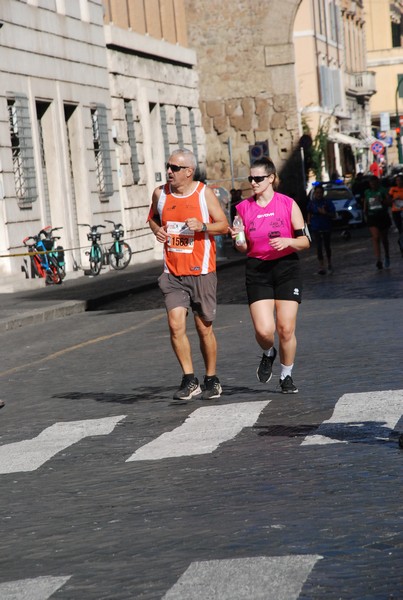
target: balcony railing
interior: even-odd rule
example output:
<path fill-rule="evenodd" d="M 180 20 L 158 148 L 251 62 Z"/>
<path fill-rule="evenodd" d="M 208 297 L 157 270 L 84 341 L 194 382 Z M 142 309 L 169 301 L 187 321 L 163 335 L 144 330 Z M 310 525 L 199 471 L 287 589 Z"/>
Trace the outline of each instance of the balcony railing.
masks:
<path fill-rule="evenodd" d="M 366 72 L 352 73 L 346 73 L 346 92 L 356 96 L 372 96 L 376 91 L 375 73 L 371 71 L 364 71 Z"/>

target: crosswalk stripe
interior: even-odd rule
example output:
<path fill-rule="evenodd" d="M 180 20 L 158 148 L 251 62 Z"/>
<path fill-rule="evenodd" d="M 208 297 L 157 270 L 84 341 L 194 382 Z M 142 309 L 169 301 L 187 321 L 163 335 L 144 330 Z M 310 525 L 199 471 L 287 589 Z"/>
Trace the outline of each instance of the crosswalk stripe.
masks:
<path fill-rule="evenodd" d="M 181 426 L 163 434 L 154 440 L 138 449 L 135 453 L 128 458 L 126 462 L 145 460 L 156 460 L 164 458 L 194 455 L 211 453 L 222 443 L 233 438 L 245 427 L 251 427 L 257 420 L 261 412 L 271 401 L 264 401 L 230 404 L 219 406 L 199 408 L 192 413 Z"/>
<path fill-rule="evenodd" d="M 46 600 L 69 580 L 71 576 L 64 576 L 57 577 L 43 576 L 37 578 L 17 580 L 3 583 L 0 583 L 0 596 L 1 600 Z"/>
<path fill-rule="evenodd" d="M 302 445 L 309 445 L 343 443 L 351 441 L 362 441 L 372 439 L 388 439 L 389 435 L 403 414 L 403 390 L 391 390 L 387 391 L 380 391 L 350 394 L 345 394 L 337 402 L 331 418 L 322 423 L 315 434 L 308 436 L 302 441 Z"/>
<path fill-rule="evenodd" d="M 124 419 L 126 415 L 67 422 L 58 422 L 45 429 L 35 438 L 12 443 L 0 446 L 0 474 L 33 471 L 39 467 L 57 453 L 86 437 L 110 434 L 118 422 Z"/>
<path fill-rule="evenodd" d="M 297 599 L 306 580 L 317 561 L 321 559 L 321 555 L 290 555 L 288 556 L 242 558 L 195 562 L 191 564 L 185 572 L 168 592 L 163 596 L 162 600 L 208 600 L 212 599 L 229 600 L 290 600 Z"/>

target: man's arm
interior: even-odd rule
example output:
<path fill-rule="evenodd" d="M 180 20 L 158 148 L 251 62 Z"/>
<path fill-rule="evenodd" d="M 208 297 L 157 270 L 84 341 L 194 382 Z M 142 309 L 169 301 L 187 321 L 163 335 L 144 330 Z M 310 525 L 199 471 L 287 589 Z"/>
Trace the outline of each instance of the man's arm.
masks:
<path fill-rule="evenodd" d="M 205 192 L 205 197 L 208 209 L 209 215 L 213 222 L 204 224 L 196 218 L 190 218 L 185 221 L 190 230 L 200 232 L 205 231 L 211 235 L 222 235 L 228 233 L 229 225 L 227 219 L 215 193 L 210 188 L 206 187 Z M 205 225 L 206 229 L 203 229 L 203 225 Z"/>
<path fill-rule="evenodd" d="M 160 243 L 164 243 L 168 235 L 165 228 L 161 226 L 160 218 L 157 207 L 159 198 L 161 194 L 161 187 L 159 187 L 154 190 L 152 198 L 152 202 L 150 210 L 148 217 L 148 223 L 152 231 L 156 238 Z"/>

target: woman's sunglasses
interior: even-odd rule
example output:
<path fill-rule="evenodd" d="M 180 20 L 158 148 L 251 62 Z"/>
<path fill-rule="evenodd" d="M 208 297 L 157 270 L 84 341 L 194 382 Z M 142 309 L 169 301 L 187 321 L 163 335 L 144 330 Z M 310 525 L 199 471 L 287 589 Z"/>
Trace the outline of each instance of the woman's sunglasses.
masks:
<path fill-rule="evenodd" d="M 190 167 L 178 165 L 167 163 L 166 166 L 166 170 L 171 169 L 172 172 L 178 172 L 182 169 L 185 169 Z"/>
<path fill-rule="evenodd" d="M 266 178 L 270 176 L 270 175 L 264 175 L 260 176 L 250 176 L 249 175 L 248 180 L 251 184 L 253 180 L 254 181 L 257 183 L 260 183 Z"/>

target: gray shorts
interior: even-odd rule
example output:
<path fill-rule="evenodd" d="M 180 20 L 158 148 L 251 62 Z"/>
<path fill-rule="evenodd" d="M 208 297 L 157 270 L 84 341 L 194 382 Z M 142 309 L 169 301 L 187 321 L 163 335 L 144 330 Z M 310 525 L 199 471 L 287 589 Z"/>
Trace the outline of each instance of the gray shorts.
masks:
<path fill-rule="evenodd" d="M 205 320 L 210 322 L 214 320 L 216 315 L 216 300 L 217 278 L 215 271 L 204 275 L 192 276 L 175 276 L 169 273 L 164 272 L 158 279 L 159 286 L 164 296 L 165 305 L 168 312 L 173 309 L 178 307 L 191 308 L 193 312 Z"/>

